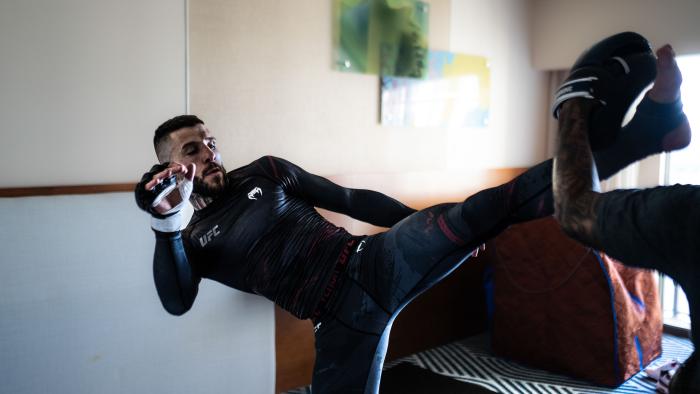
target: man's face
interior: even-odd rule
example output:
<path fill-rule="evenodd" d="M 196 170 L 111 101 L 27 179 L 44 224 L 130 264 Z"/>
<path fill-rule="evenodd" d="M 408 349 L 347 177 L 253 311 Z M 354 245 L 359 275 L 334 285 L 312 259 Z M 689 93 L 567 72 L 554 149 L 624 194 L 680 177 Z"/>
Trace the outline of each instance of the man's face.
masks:
<path fill-rule="evenodd" d="M 194 192 L 204 196 L 214 197 L 224 188 L 226 171 L 223 166 L 220 154 L 216 147 L 216 140 L 205 125 L 199 124 L 192 127 L 183 128 L 174 132 L 169 135 L 169 141 L 170 161 L 186 165 L 194 163 L 196 167 L 194 182 Z"/>

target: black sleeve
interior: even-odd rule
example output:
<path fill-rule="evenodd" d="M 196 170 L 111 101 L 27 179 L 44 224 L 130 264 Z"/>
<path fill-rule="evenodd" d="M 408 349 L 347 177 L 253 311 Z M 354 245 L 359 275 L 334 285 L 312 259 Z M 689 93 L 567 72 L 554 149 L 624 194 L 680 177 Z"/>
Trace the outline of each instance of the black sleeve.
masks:
<path fill-rule="evenodd" d="M 390 197 L 378 192 L 369 190 L 345 188 L 334 183 L 325 178 L 309 173 L 297 166 L 285 160 L 267 155 L 259 160 L 260 165 L 266 168 L 266 172 L 280 181 L 287 192 L 300 197 L 317 207 L 344 214 L 356 219 L 375 225 L 385 227 L 390 227 L 411 214 L 415 212 L 415 210 Z"/>
<path fill-rule="evenodd" d="M 700 202 L 700 186 L 676 185 L 642 190 L 618 190 L 601 194 L 597 209 L 597 219 L 594 230 L 594 234 L 604 252 L 626 264 L 659 270 L 673 276 L 678 266 L 685 264 L 695 264 L 700 256 L 700 218 L 698 206 Z"/>
<path fill-rule="evenodd" d="M 189 263 L 183 244 L 180 232 L 166 233 L 155 231 L 156 241 L 153 266 L 154 278 L 157 291 L 162 304 L 167 311 L 174 315 L 182 315 L 190 309 L 197 295 L 199 282 L 201 278 L 194 273 Z"/>

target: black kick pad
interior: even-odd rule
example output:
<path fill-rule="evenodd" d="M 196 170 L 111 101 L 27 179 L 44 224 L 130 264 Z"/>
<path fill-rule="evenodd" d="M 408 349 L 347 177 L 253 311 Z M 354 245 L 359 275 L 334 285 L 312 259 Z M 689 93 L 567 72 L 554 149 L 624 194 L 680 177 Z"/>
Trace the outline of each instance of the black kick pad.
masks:
<path fill-rule="evenodd" d="M 432 372 L 409 363 L 400 363 L 382 373 L 380 388 L 380 394 L 469 394 L 496 393 L 478 385 L 463 382 L 438 374 Z"/>

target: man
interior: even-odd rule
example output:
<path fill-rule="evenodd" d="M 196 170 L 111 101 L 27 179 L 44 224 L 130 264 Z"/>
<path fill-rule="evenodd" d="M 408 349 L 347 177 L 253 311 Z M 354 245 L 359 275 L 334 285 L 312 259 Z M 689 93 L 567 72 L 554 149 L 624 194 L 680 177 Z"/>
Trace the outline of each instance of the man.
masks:
<path fill-rule="evenodd" d="M 566 233 L 585 244 L 600 250 L 627 264 L 658 270 L 675 279 L 685 291 L 689 301 L 691 319 L 700 312 L 700 272 L 697 267 L 700 262 L 700 186 L 679 185 L 641 190 L 618 190 L 602 194 L 597 192 L 596 161 L 591 153 L 588 134 L 591 114 L 599 108 L 600 102 L 595 96 L 589 99 L 575 98 L 562 103 L 560 111 L 560 130 L 554 165 L 553 188 L 555 203 L 555 215 Z M 687 119 L 683 113 L 680 98 L 681 73 L 675 61 L 673 49 L 667 45 L 657 51 L 657 75 L 655 85 L 646 96 L 647 104 L 655 107 L 659 117 L 649 117 L 648 121 L 670 130 L 661 141 L 665 151 L 681 148 L 689 144 L 691 131 Z M 695 351 L 671 380 L 670 393 L 700 393 L 700 364 Z M 696 318 L 692 322 L 693 342 L 696 350 L 700 339 Z"/>
<path fill-rule="evenodd" d="M 213 279 L 233 288 L 265 296 L 301 319 L 311 318 L 315 328 L 316 363 L 314 367 L 312 386 L 315 393 L 343 392 L 377 393 L 391 324 L 401 309 L 414 298 L 451 272 L 482 244 L 511 224 L 552 214 L 551 160 L 538 165 L 506 184 L 479 192 L 461 203 L 442 204 L 418 211 L 375 191 L 344 188 L 282 159 L 267 156 L 227 173 L 224 169 L 214 136 L 201 120 L 192 115 L 182 115 L 167 121 L 156 130 L 154 143 L 160 163 L 144 176 L 135 191 L 138 205 L 151 214 L 156 237 L 154 272 L 157 290 L 165 309 L 174 314 L 184 314 L 193 304 L 201 277 Z M 654 141 L 667 130 L 649 130 L 645 122 L 636 122 L 622 130 L 620 136 L 612 146 L 598 153 L 601 163 L 601 177 L 605 178 L 630 163 L 664 148 Z M 354 236 L 324 220 L 313 207 L 319 207 L 349 215 L 356 219 L 388 228 L 386 232 L 371 236 Z M 653 79 L 653 74 L 635 66 L 629 75 L 614 78 L 610 83 L 636 78 L 639 90 Z M 195 215 L 182 233 L 179 210 L 188 199 L 195 208 Z M 613 96 L 608 99 L 626 109 L 632 103 L 630 98 Z M 607 66 L 602 61 L 593 69 L 605 71 Z M 602 44 L 615 47 L 620 44 L 614 40 Z M 178 185 L 171 179 L 180 178 Z"/>

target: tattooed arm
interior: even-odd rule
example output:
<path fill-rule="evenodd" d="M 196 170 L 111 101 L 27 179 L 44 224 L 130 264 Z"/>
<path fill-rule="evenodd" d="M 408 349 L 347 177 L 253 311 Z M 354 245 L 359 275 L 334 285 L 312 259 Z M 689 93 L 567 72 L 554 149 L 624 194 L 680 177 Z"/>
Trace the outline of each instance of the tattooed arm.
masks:
<path fill-rule="evenodd" d="M 587 245 L 598 248 L 599 244 L 594 230 L 597 219 L 596 210 L 600 195 L 599 191 L 598 177 L 588 138 L 588 121 L 591 111 L 597 104 L 590 100 L 580 99 L 571 99 L 564 103 L 559 116 L 560 127 L 554 160 L 553 181 L 553 191 L 555 207 L 555 216 L 560 223 L 564 231 L 570 236 Z"/>

